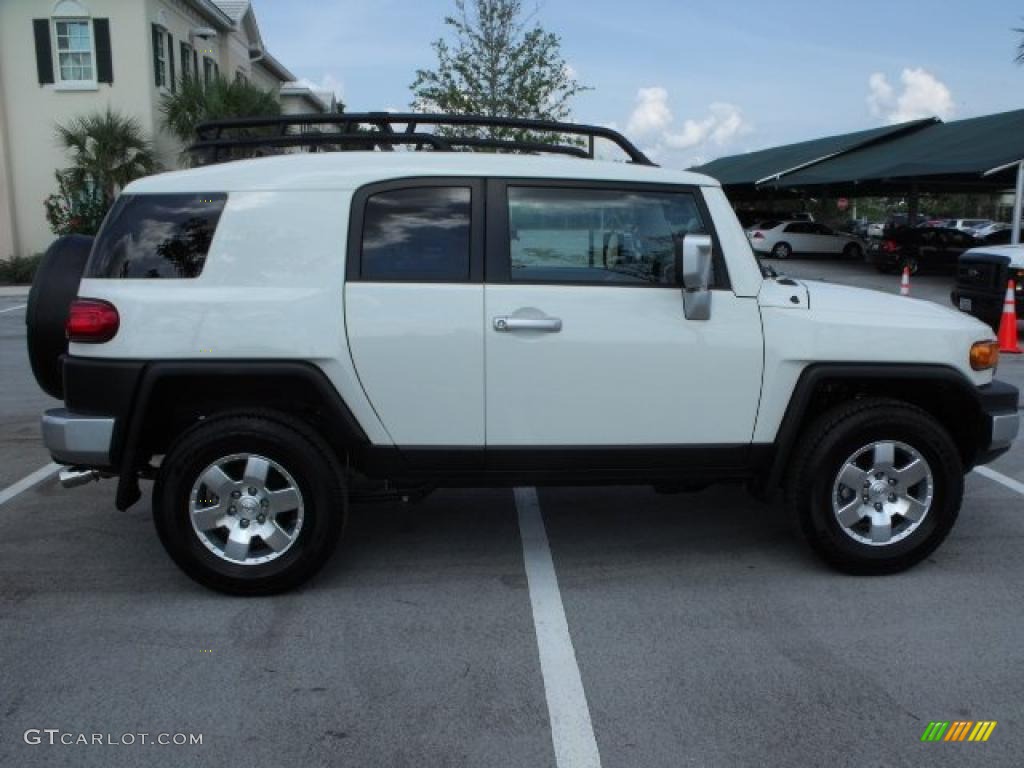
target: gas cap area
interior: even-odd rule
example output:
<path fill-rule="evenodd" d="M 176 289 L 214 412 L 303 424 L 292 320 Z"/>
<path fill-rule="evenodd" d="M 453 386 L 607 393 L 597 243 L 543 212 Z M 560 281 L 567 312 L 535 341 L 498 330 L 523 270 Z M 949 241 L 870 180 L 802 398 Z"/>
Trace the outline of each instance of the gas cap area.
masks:
<path fill-rule="evenodd" d="M 809 297 L 807 287 L 802 283 L 786 276 L 780 276 L 773 278 L 765 279 L 758 295 L 759 306 L 765 307 L 799 309 L 809 309 Z"/>

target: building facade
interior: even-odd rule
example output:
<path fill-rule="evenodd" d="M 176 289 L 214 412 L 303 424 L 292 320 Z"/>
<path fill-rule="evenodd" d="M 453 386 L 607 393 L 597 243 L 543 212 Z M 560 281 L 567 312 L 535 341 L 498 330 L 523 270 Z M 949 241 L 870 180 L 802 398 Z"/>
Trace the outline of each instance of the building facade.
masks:
<path fill-rule="evenodd" d="M 43 251 L 54 238 L 45 219 L 43 200 L 56 190 L 54 171 L 70 163 L 56 140 L 55 127 L 76 117 L 108 108 L 134 117 L 153 144 L 160 163 L 167 169 L 177 168 L 182 147 L 162 126 L 160 99 L 175 90 L 182 76 L 196 76 L 205 81 L 218 74 L 243 79 L 280 95 L 282 85 L 296 78 L 266 50 L 249 0 L 1 0 L 0 5 L 0 259 Z M 303 111 L 328 111 L 322 100 L 303 99 Z M 290 88 L 283 95 L 287 111 L 300 111 L 286 105 L 293 100 Z"/>

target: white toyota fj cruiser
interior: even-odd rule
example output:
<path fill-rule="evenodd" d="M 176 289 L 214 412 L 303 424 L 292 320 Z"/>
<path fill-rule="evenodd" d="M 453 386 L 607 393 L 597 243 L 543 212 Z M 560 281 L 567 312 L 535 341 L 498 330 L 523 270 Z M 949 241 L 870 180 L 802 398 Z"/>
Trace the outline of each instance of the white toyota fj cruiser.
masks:
<path fill-rule="evenodd" d="M 894 295 L 779 277 L 760 267 L 718 182 L 703 176 L 653 167 L 625 138 L 608 129 L 517 120 L 373 113 L 337 116 L 338 133 L 289 133 L 288 129 L 326 116 L 231 121 L 205 126 L 194 149 L 208 160 L 268 147 L 389 149 L 400 144 L 431 151 L 290 152 L 152 176 L 125 188 L 96 238 L 62 238 L 48 252 L 29 298 L 30 355 L 39 383 L 67 405 L 43 414 L 42 435 L 68 486 L 95 477 L 118 477 L 116 507 L 126 509 L 140 497 L 139 478 L 155 478 L 152 507 L 159 538 L 183 571 L 209 587 L 246 595 L 284 590 L 305 580 L 329 557 L 344 524 L 348 500 L 415 497 L 441 486 L 649 484 L 667 492 L 738 480 L 762 495 L 780 487 L 810 544 L 833 566 L 855 573 L 891 573 L 920 561 L 940 544 L 958 516 L 965 471 L 1004 452 L 1018 433 L 1018 390 L 992 379 L 998 354 L 990 327 L 950 308 Z M 594 161 L 594 139 L 613 142 L 630 162 Z M 469 124 L 496 131 L 459 138 L 421 129 L 426 124 L 448 128 Z M 553 131 L 553 145 L 531 137 Z"/>

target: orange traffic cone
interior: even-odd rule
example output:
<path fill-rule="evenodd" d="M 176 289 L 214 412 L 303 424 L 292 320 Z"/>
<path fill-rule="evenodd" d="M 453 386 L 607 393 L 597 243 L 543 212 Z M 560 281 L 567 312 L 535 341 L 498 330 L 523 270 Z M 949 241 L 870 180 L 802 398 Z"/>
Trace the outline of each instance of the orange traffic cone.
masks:
<path fill-rule="evenodd" d="M 910 296 L 910 270 L 908 266 L 904 266 L 901 279 L 900 288 L 900 296 Z"/>
<path fill-rule="evenodd" d="M 1018 344 L 1017 321 L 1015 303 L 1015 282 L 1011 278 L 1008 282 L 998 334 L 999 352 L 1004 353 L 1018 354 L 1023 353 Z"/>

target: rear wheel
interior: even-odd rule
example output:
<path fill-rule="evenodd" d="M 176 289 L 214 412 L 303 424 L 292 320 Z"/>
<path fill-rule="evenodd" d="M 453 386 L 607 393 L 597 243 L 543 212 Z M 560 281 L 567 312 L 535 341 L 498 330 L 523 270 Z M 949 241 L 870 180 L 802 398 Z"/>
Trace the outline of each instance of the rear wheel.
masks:
<path fill-rule="evenodd" d="M 946 537 L 957 518 L 963 494 L 963 469 L 955 445 L 945 429 L 927 413 L 909 404 L 883 399 L 867 399 L 836 408 L 817 420 L 802 437 L 787 483 L 787 504 L 812 548 L 827 562 L 841 571 L 858 574 L 885 574 L 907 569 L 932 553 Z"/>
<path fill-rule="evenodd" d="M 289 590 L 310 578 L 328 559 L 342 530 L 348 502 L 342 474 L 328 447 L 312 432 L 287 423 L 285 418 L 270 414 L 239 414 L 219 417 L 202 423 L 183 434 L 164 457 L 154 490 L 153 516 L 160 539 L 169 555 L 191 578 L 208 587 L 228 593 L 248 595 L 267 594 Z"/>
<path fill-rule="evenodd" d="M 792 254 L 792 248 L 788 243 L 780 242 L 775 245 L 771 250 L 771 254 L 774 258 L 781 259 L 788 259 Z"/>
<path fill-rule="evenodd" d="M 853 260 L 861 260 L 863 257 L 863 251 L 860 245 L 856 243 L 848 243 L 843 250 L 843 256 L 848 259 Z"/>

